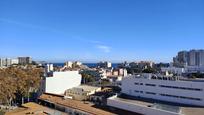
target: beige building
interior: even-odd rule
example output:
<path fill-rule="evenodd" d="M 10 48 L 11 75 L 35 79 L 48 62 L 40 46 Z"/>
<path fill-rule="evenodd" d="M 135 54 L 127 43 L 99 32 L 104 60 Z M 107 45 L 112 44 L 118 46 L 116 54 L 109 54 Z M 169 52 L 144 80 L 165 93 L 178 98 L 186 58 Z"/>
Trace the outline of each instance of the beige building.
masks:
<path fill-rule="evenodd" d="M 66 63 L 65 61 L 64 67 L 69 68 L 73 68 L 82 66 L 82 63 L 78 61 L 73 62 L 69 61 L 67 61 Z"/>
<path fill-rule="evenodd" d="M 84 85 L 81 85 L 67 90 L 65 92 L 65 98 L 76 100 L 79 100 L 80 101 L 89 99 L 89 96 L 93 94 L 95 94 L 95 92 L 97 92 L 101 91 L 101 87 L 96 87 Z"/>
<path fill-rule="evenodd" d="M 69 61 L 65 62 L 65 65 L 64 66 L 68 68 L 72 68 L 73 62 Z"/>

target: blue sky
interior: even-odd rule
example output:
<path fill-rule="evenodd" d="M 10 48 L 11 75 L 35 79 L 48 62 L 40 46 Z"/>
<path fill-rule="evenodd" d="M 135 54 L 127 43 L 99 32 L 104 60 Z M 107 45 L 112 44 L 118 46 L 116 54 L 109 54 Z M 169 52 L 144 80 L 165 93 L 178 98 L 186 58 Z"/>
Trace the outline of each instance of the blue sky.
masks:
<path fill-rule="evenodd" d="M 74 60 L 78 60 L 86 62 L 92 62 L 102 60 L 107 60 L 116 62 L 120 61 L 151 60 L 158 62 L 170 62 L 179 50 L 200 49 L 204 49 L 204 0 L 1 0 L 0 3 L 0 52 L 0 57 L 32 56 L 36 60 L 57 61 Z"/>

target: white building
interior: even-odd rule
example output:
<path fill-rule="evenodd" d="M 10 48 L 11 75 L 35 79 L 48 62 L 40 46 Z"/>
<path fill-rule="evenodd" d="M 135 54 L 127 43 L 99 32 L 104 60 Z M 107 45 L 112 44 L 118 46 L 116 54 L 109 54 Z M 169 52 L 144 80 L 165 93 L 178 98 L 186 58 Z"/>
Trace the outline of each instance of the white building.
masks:
<path fill-rule="evenodd" d="M 185 71 L 188 73 L 195 73 L 199 72 L 204 73 L 204 66 L 187 66 L 186 68 L 185 66 Z"/>
<path fill-rule="evenodd" d="M 65 67 L 70 68 L 72 68 L 73 62 L 69 61 L 68 61 L 66 62 L 65 63 Z"/>
<path fill-rule="evenodd" d="M 81 62 L 77 61 L 73 63 L 75 63 L 75 65 L 81 66 L 83 64 Z"/>
<path fill-rule="evenodd" d="M 6 64 L 7 68 L 9 66 L 11 66 L 11 60 L 13 59 L 8 58 L 4 59 L 6 60 Z"/>
<path fill-rule="evenodd" d="M 182 73 L 185 73 L 185 69 L 184 68 L 172 67 L 162 67 L 161 70 L 161 72 L 168 72 L 179 75 L 182 75 Z"/>
<path fill-rule="evenodd" d="M 100 61 L 97 65 L 99 66 L 97 67 L 104 68 L 111 68 L 112 67 L 112 63 L 110 62 L 105 61 L 105 63 L 103 60 L 101 63 Z"/>
<path fill-rule="evenodd" d="M 8 67 L 12 65 L 12 59 L 8 58 L 3 59 L 2 57 L 0 60 L 0 67 Z"/>
<path fill-rule="evenodd" d="M 81 67 L 82 66 L 82 62 L 76 61 L 75 62 L 67 61 L 66 63 L 65 61 L 64 67 L 68 68 L 72 68 Z"/>
<path fill-rule="evenodd" d="M 192 105 L 204 106 L 204 81 L 198 80 L 186 80 L 188 79 L 178 80 L 177 78 L 169 77 L 159 77 L 155 75 L 151 74 L 146 74 L 142 76 L 132 76 L 124 77 L 122 81 L 122 85 L 121 86 L 122 90 L 121 92 L 128 95 L 137 97 L 141 97 L 153 99 L 170 102 L 185 104 Z"/>
<path fill-rule="evenodd" d="M 3 67 L 4 65 L 4 59 L 2 58 L 0 58 L 0 67 Z"/>
<path fill-rule="evenodd" d="M 53 64 L 46 64 L 45 68 L 47 73 L 52 72 L 54 69 Z"/>
<path fill-rule="evenodd" d="M 45 81 L 45 91 L 46 93 L 59 94 L 64 94 L 65 90 L 78 86 L 81 84 L 81 76 L 78 71 L 67 71 L 63 72 L 53 72 L 53 77 L 47 77 Z"/>
<path fill-rule="evenodd" d="M 149 67 L 153 68 L 154 64 L 154 62 L 150 61 L 140 61 L 138 62 L 133 62 L 129 64 L 129 66 L 134 67 L 139 67 L 137 68 L 145 69 Z"/>
<path fill-rule="evenodd" d="M 119 69 L 118 70 L 118 75 L 121 76 L 127 76 L 128 74 L 127 75 L 127 70 L 122 68 L 121 68 Z"/>
<path fill-rule="evenodd" d="M 18 59 L 11 59 L 11 64 L 19 64 L 19 63 Z"/>
<path fill-rule="evenodd" d="M 111 62 L 105 62 L 107 68 L 111 68 L 112 66 Z"/>

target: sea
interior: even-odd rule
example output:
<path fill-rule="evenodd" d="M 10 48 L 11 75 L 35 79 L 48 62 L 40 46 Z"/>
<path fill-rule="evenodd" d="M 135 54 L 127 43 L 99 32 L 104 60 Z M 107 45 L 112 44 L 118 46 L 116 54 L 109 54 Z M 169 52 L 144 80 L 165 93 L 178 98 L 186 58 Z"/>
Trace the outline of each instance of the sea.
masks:
<path fill-rule="evenodd" d="M 85 65 L 91 68 L 96 67 L 97 67 L 97 63 L 83 63 L 83 65 Z M 64 65 L 64 63 L 53 63 L 53 66 L 58 67 L 56 66 L 60 67 L 63 67 Z M 112 63 L 112 66 L 113 68 L 117 67 L 119 63 Z"/>

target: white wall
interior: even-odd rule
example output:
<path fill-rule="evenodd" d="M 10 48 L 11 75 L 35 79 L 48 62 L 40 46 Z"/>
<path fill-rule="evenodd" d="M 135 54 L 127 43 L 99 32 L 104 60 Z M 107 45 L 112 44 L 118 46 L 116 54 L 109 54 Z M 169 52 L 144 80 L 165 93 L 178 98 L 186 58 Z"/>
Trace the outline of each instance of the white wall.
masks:
<path fill-rule="evenodd" d="M 53 77 L 47 77 L 46 80 L 45 92 L 47 93 L 60 94 L 64 94 L 65 90 L 78 86 L 81 84 L 81 75 L 77 72 L 79 71 L 68 71 L 64 72 L 55 72 L 53 73 Z"/>
<path fill-rule="evenodd" d="M 122 81 L 122 93 L 133 96 L 138 96 L 142 97 L 155 99 L 160 100 L 173 102 L 185 104 L 196 105 L 200 106 L 204 106 L 204 82 L 200 82 L 184 81 L 177 81 L 163 80 L 149 79 L 130 77 L 125 77 Z M 179 89 L 167 88 L 159 87 L 159 85 L 173 86 L 184 87 L 193 88 L 197 88 L 202 89 L 202 91 L 198 91 L 188 90 Z M 170 97 L 162 96 L 159 94 L 166 94 L 180 96 L 190 97 L 195 98 L 199 98 L 203 100 L 192 100 L 180 98 Z M 146 83 L 151 84 L 156 84 L 156 86 L 145 86 Z M 156 93 L 156 95 L 146 94 L 146 92 L 152 92 Z M 135 82 L 139 83 L 143 83 L 143 85 L 135 85 Z M 143 91 L 143 93 L 141 93 L 135 92 L 135 90 L 139 91 Z"/>
<path fill-rule="evenodd" d="M 18 59 L 11 59 L 11 64 L 18 64 L 18 62 L 19 64 Z"/>

